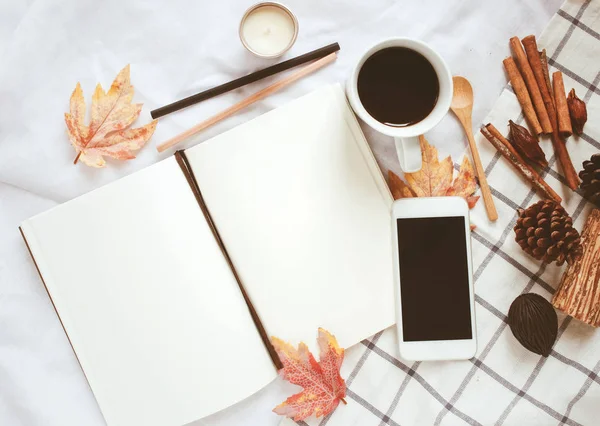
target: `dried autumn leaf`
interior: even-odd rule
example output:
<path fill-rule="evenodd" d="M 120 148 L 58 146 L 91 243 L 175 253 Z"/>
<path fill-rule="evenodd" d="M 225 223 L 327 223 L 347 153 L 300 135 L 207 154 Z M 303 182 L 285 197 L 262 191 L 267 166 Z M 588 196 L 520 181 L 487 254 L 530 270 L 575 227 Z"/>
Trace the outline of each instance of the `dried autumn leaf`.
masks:
<path fill-rule="evenodd" d="M 90 124 L 85 126 L 86 107 L 82 89 L 79 82 L 71 95 L 70 104 L 70 112 L 64 114 L 70 141 L 73 146 L 78 153 L 75 159 L 74 164 L 79 160 L 92 167 L 105 167 L 104 155 L 122 160 L 135 158 L 133 151 L 139 150 L 150 138 L 154 132 L 157 123 L 156 119 L 143 127 L 131 129 L 126 129 L 139 117 L 143 104 L 132 104 L 134 89 L 130 82 L 130 69 L 128 65 L 122 69 L 113 82 L 109 91 L 105 92 L 100 84 L 97 85 L 92 98 Z"/>
<path fill-rule="evenodd" d="M 424 136 L 419 136 L 422 153 L 422 169 L 413 173 L 406 173 L 405 177 L 408 184 L 418 197 L 425 197 L 444 196 L 452 183 L 453 173 L 453 165 L 450 156 L 439 162 L 437 149 L 428 143 Z"/>
<path fill-rule="evenodd" d="M 450 155 L 440 162 L 438 158 L 438 152 L 436 148 L 428 143 L 422 135 L 420 139 L 423 165 L 420 171 L 413 173 L 404 173 L 408 185 L 393 172 L 388 170 L 390 189 L 394 199 L 417 197 L 448 196 L 459 196 L 465 198 L 470 208 L 474 207 L 480 196 L 473 196 L 477 188 L 475 173 L 468 157 L 464 157 L 457 177 L 453 180 L 453 165 Z"/>
<path fill-rule="evenodd" d="M 303 388 L 301 392 L 290 397 L 284 402 L 273 409 L 275 413 L 292 418 L 296 421 L 301 421 L 314 414 L 317 417 L 325 416 L 335 410 L 341 400 L 345 404 L 346 387 L 345 382 L 340 375 L 340 369 L 343 361 L 344 351 L 338 344 L 334 336 L 320 327 L 317 340 L 320 352 L 320 362 L 317 362 L 312 354 L 304 343 L 300 343 L 297 349 L 288 343 L 274 337 L 272 339 L 272 343 L 283 365 L 280 374 L 284 379 Z"/>
<path fill-rule="evenodd" d="M 470 197 L 477 189 L 474 170 L 467 156 L 465 156 L 460 167 L 458 176 L 446 193 L 446 195 L 453 196 Z"/>
<path fill-rule="evenodd" d="M 447 191 L 446 195 L 451 196 L 459 196 L 465 198 L 470 209 L 474 207 L 480 197 L 473 195 L 477 188 L 475 174 L 474 170 L 467 156 L 465 156 L 460 167 L 458 176 L 457 176 L 452 185 Z"/>
<path fill-rule="evenodd" d="M 466 197 L 466 199 L 469 209 L 470 209 L 474 208 L 476 204 L 480 197 L 478 196 L 469 196 L 471 197 Z M 474 229 L 473 227 L 472 229 Z"/>
<path fill-rule="evenodd" d="M 399 177 L 389 169 L 388 174 L 390 185 L 390 189 L 392 193 L 394 199 L 407 198 L 416 197 L 416 195 Z"/>

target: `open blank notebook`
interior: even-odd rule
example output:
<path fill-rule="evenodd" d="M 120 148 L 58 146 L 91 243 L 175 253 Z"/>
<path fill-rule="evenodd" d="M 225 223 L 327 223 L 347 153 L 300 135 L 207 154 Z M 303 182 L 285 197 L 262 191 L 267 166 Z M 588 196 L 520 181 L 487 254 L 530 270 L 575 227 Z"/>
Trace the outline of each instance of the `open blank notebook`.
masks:
<path fill-rule="evenodd" d="M 294 343 L 305 341 L 313 350 L 318 326 L 335 334 L 341 346 L 348 347 L 394 323 L 390 209 L 392 198 L 368 145 L 339 85 L 325 87 L 161 162 L 23 222 L 21 230 L 68 337 L 108 425 L 180 426 L 214 413 L 258 391 L 276 377 L 278 361 L 267 338 L 274 335 Z"/>

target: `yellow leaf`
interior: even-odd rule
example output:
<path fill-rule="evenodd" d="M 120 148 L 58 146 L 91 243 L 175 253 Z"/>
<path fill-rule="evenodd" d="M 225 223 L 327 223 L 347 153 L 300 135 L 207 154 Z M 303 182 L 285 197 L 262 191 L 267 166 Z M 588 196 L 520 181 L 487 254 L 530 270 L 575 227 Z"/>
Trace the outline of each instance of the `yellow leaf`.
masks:
<path fill-rule="evenodd" d="M 77 85 L 71 97 L 70 102 L 70 113 L 74 120 L 77 124 L 76 126 L 78 141 L 87 138 L 87 126 L 84 125 L 85 121 L 86 107 L 82 89 L 78 82 Z"/>
<path fill-rule="evenodd" d="M 408 184 L 418 197 L 424 197 L 441 196 L 445 195 L 452 183 L 453 171 L 451 158 L 449 156 L 440 162 L 438 159 L 438 152 L 436 148 L 428 143 L 424 137 L 420 135 L 420 141 L 422 153 L 422 168 L 418 172 L 405 174 L 406 179 Z"/>
<path fill-rule="evenodd" d="M 457 177 L 453 182 L 453 163 L 449 156 L 439 162 L 438 157 L 438 152 L 436 148 L 428 143 L 424 137 L 420 135 L 420 142 L 422 153 L 422 170 L 412 173 L 405 173 L 406 183 L 392 171 L 388 171 L 389 185 L 394 199 L 417 197 L 458 196 L 465 198 L 471 209 L 479 199 L 479 196 L 473 196 L 477 188 L 474 170 L 468 158 L 464 157 Z"/>
<path fill-rule="evenodd" d="M 465 155 L 458 174 L 452 185 L 448 190 L 446 195 L 451 195 L 464 197 L 466 198 L 472 195 L 477 189 L 474 170 L 467 156 Z"/>
<path fill-rule="evenodd" d="M 388 173 L 389 183 L 393 198 L 396 200 L 402 198 L 410 198 L 416 196 L 414 192 L 400 179 L 400 177 L 390 170 Z"/>
<path fill-rule="evenodd" d="M 150 138 L 154 132 L 157 123 L 156 120 L 140 128 L 132 129 L 127 128 L 139 117 L 143 104 L 132 104 L 134 90 L 130 82 L 130 69 L 128 64 L 117 76 L 113 82 L 108 92 L 105 92 L 100 84 L 97 84 L 92 100 L 89 126 L 85 125 L 85 102 L 79 82 L 71 96 L 69 113 L 65 113 L 65 121 L 71 144 L 78 152 L 75 163 L 79 160 L 92 167 L 102 167 L 106 164 L 103 156 L 109 156 L 117 159 L 124 160 L 135 158 L 133 151 L 139 150 Z"/>

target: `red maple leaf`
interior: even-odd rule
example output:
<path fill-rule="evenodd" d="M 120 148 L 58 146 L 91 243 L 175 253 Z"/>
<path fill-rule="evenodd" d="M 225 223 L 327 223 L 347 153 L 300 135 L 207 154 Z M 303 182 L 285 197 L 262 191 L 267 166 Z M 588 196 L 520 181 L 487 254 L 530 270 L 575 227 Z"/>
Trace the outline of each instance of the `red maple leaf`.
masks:
<path fill-rule="evenodd" d="M 320 359 L 318 363 L 312 354 L 304 343 L 300 343 L 297 349 L 288 343 L 274 337 L 272 339 L 273 345 L 284 367 L 279 372 L 282 378 L 303 388 L 301 392 L 294 395 L 273 409 L 275 413 L 289 417 L 296 421 L 301 421 L 314 414 L 317 418 L 333 412 L 341 400 L 345 405 L 346 387 L 345 382 L 340 375 L 340 370 L 344 355 L 344 349 L 340 348 L 334 336 L 320 327 L 317 340 L 320 353 Z"/>

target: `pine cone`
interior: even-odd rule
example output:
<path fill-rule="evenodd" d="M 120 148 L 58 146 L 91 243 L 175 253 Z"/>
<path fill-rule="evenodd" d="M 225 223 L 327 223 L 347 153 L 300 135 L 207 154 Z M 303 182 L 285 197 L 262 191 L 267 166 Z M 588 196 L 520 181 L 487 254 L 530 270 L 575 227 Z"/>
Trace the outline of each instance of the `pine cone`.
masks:
<path fill-rule="evenodd" d="M 582 254 L 579 232 L 572 225 L 572 219 L 562 206 L 551 200 L 542 200 L 523 210 L 518 211 L 519 217 L 514 228 L 517 242 L 523 250 L 535 258 L 548 263 L 556 261 L 558 265 L 562 265 L 565 260 L 570 264 L 580 258 Z"/>
<path fill-rule="evenodd" d="M 590 160 L 583 161 L 583 170 L 578 173 L 582 181 L 580 186 L 586 198 L 595 204 L 600 207 L 600 154 L 593 154 Z"/>

